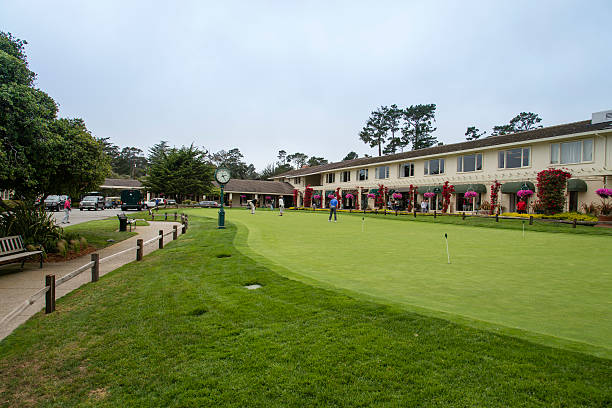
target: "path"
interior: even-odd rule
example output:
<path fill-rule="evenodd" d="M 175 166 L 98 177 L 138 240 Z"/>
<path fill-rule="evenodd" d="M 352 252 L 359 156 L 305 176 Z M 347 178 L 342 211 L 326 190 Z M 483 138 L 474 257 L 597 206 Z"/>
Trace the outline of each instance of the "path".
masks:
<path fill-rule="evenodd" d="M 91 261 L 90 254 L 70 261 L 55 263 L 45 263 L 42 269 L 38 268 L 38 263 L 26 263 L 23 272 L 19 270 L 20 264 L 10 264 L 0 268 L 0 319 L 8 314 L 38 290 L 45 286 L 45 275 L 56 275 L 56 280 Z M 161 228 L 166 233 L 173 230 L 173 225 L 178 225 L 179 236 L 181 231 L 180 223 L 174 222 L 150 222 L 148 226 L 138 226 L 137 235 L 98 251 L 101 259 L 131 247 L 135 247 L 137 239 L 142 239 L 146 241 L 155 237 Z M 44 295 L 41 298 L 12 320 L 0 327 L 0 341 L 7 336 L 20 325 L 44 307 Z M 136 259 L 136 249 L 100 263 L 100 277 Z M 89 269 L 56 288 L 56 299 L 61 297 L 86 283 L 91 282 L 91 273 Z M 144 247 L 145 255 L 159 248 L 155 241 Z M 172 235 L 165 237 L 165 242 L 172 240 Z"/>

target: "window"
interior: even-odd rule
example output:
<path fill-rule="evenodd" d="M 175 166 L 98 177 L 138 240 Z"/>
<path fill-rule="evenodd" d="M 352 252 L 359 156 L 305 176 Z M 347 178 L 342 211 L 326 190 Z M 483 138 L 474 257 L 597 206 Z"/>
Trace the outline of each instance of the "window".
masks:
<path fill-rule="evenodd" d="M 516 148 L 498 152 L 498 168 L 515 168 L 528 167 L 530 164 L 530 148 L 529 147 L 525 148 Z"/>
<path fill-rule="evenodd" d="M 414 163 L 405 163 L 400 165 L 400 177 L 413 177 L 414 175 Z"/>
<path fill-rule="evenodd" d="M 326 174 L 326 183 L 334 183 L 335 181 L 335 173 L 330 173 Z"/>
<path fill-rule="evenodd" d="M 382 167 L 377 167 L 375 170 L 375 178 L 378 179 L 384 179 L 389 178 L 389 168 L 388 166 L 384 166 Z"/>
<path fill-rule="evenodd" d="M 351 172 L 349 171 L 343 171 L 341 174 L 341 181 L 344 182 L 349 182 L 351 178 Z"/>
<path fill-rule="evenodd" d="M 362 169 L 358 171 L 358 175 L 359 181 L 369 180 L 368 179 L 368 169 Z"/>
<path fill-rule="evenodd" d="M 445 159 L 435 159 L 431 160 L 425 161 L 424 173 L 425 175 L 429 175 L 444 174 L 445 170 L 444 166 L 445 164 Z"/>
<path fill-rule="evenodd" d="M 299 177 L 295 177 L 294 179 L 294 183 L 292 184 L 300 184 L 301 182 L 301 178 Z"/>
<path fill-rule="evenodd" d="M 551 144 L 550 159 L 550 164 L 569 164 L 585 162 L 589 162 L 593 160 L 593 139 L 586 139 L 572 142 L 558 143 Z"/>
<path fill-rule="evenodd" d="M 463 156 L 459 156 L 457 159 L 457 172 L 472 172 L 482 170 L 482 154 L 478 153 L 478 154 L 467 155 Z"/>

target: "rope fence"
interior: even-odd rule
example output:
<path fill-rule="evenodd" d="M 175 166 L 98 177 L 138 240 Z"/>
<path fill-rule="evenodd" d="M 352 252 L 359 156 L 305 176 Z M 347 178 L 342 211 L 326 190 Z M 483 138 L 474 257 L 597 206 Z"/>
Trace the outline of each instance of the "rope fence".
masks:
<path fill-rule="evenodd" d="M 154 242 L 158 240 L 159 245 L 159 249 L 163 249 L 164 237 L 172 234 L 174 240 L 178 239 L 178 226 L 174 225 L 172 230 L 166 233 L 159 229 L 158 235 L 153 238 L 143 242 L 143 239 L 137 239 L 137 246 L 129 248 L 103 258 L 99 258 L 99 254 L 95 253 L 91 254 L 91 261 L 83 265 L 71 272 L 56 280 L 54 275 L 45 275 L 45 286 L 39 290 L 6 315 L 0 319 L 0 326 L 7 323 L 37 301 L 40 298 L 45 294 L 45 313 L 48 314 L 55 311 L 55 303 L 56 299 L 55 292 L 56 288 L 74 278 L 90 268 L 91 270 L 91 281 L 96 282 L 99 278 L 99 264 L 126 253 L 136 250 L 136 261 L 141 261 L 144 254 L 144 246 Z M 188 226 L 188 216 L 181 213 L 182 231 L 181 235 L 186 233 Z"/>

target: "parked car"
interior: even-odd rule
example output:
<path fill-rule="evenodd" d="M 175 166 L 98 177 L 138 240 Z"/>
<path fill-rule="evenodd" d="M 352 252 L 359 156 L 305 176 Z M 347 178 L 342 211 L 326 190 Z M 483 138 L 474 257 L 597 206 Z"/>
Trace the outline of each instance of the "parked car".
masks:
<path fill-rule="evenodd" d="M 198 203 L 199 207 L 208 208 L 219 208 L 220 206 L 218 202 L 214 201 L 201 201 Z"/>
<path fill-rule="evenodd" d="M 157 205 L 157 203 L 155 199 L 151 199 L 144 202 L 144 208 L 155 208 Z"/>
<path fill-rule="evenodd" d="M 98 209 L 105 210 L 105 202 L 104 197 L 98 196 L 85 196 L 81 201 L 79 207 L 81 211 L 85 210 L 85 209 L 89 210 L 93 210 L 97 211 Z"/>
<path fill-rule="evenodd" d="M 132 209 L 139 211 L 143 209 L 144 205 L 142 198 L 141 192 L 138 190 L 123 190 L 121 193 L 121 207 L 122 211 L 126 211 Z"/>
<path fill-rule="evenodd" d="M 121 201 L 120 202 L 120 197 L 106 197 L 105 200 L 105 208 L 108 209 L 112 209 L 116 208 L 120 205 Z"/>
<path fill-rule="evenodd" d="M 176 206 L 177 204 L 176 200 L 172 199 L 167 199 L 166 201 L 166 205 L 169 206 L 171 205 Z"/>
<path fill-rule="evenodd" d="M 44 203 L 45 209 L 49 211 L 60 211 L 64 206 L 65 200 L 69 197 L 66 195 L 50 195 L 45 198 Z"/>

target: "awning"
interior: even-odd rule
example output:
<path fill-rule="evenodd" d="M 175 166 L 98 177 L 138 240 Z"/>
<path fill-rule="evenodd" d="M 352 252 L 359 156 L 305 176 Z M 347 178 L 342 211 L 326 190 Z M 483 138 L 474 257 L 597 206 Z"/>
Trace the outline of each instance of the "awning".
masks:
<path fill-rule="evenodd" d="M 468 191 L 474 191 L 478 193 L 486 193 L 487 191 L 486 186 L 482 184 L 457 184 L 459 185 L 454 185 L 455 193 L 462 194 L 467 192 Z"/>
<path fill-rule="evenodd" d="M 330 194 L 335 194 L 335 190 L 326 190 L 325 193 L 326 197 L 327 196 Z"/>
<path fill-rule="evenodd" d="M 378 191 L 378 189 L 370 189 L 369 193 L 374 194 L 376 194 Z"/>
<path fill-rule="evenodd" d="M 396 190 L 397 192 L 406 193 L 410 192 L 410 188 L 408 187 L 401 187 Z"/>
<path fill-rule="evenodd" d="M 439 185 L 437 186 L 418 186 L 418 193 L 421 194 L 428 192 L 439 193 L 443 192 L 442 191 L 442 187 Z"/>
<path fill-rule="evenodd" d="M 568 182 L 567 191 L 574 192 L 586 192 L 587 190 L 587 185 L 585 181 L 580 179 L 575 179 L 571 178 Z"/>
<path fill-rule="evenodd" d="M 526 188 L 527 189 L 531 189 L 529 190 L 535 191 L 535 187 L 533 183 L 528 181 L 523 181 L 521 182 L 510 182 L 504 183 L 501 187 L 501 191 L 502 193 L 513 194 L 517 193 L 518 191 Z"/>
<path fill-rule="evenodd" d="M 396 190 L 394 189 L 389 189 L 388 192 L 390 194 L 392 194 L 396 192 Z"/>

